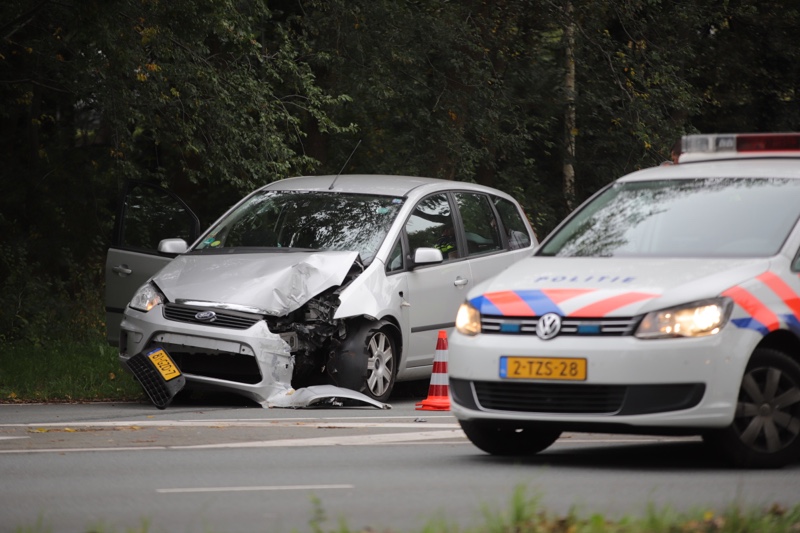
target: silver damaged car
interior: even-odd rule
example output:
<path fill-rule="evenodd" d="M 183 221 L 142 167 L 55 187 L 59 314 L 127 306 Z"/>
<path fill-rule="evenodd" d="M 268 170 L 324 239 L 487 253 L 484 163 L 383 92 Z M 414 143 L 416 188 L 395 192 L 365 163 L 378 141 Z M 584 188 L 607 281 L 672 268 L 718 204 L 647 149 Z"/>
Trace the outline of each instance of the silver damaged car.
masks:
<path fill-rule="evenodd" d="M 131 370 L 136 357 L 157 358 L 184 378 L 186 387 L 237 392 L 265 406 L 311 405 L 321 398 L 351 398 L 379 405 L 387 401 L 396 381 L 429 378 L 439 329 L 452 330 L 457 309 L 470 288 L 532 253 L 537 240 L 518 202 L 499 190 L 468 183 L 404 176 L 344 175 L 292 178 L 268 184 L 244 198 L 204 232 L 188 206 L 170 192 L 145 183 L 131 182 L 125 192 L 106 266 L 106 301 L 109 342 L 119 347 L 120 361 Z"/>

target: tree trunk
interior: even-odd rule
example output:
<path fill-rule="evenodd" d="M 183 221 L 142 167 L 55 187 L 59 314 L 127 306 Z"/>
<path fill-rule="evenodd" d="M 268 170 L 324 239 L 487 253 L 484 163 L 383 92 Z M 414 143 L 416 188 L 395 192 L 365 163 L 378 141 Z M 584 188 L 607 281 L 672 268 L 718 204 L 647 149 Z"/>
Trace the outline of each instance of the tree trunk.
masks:
<path fill-rule="evenodd" d="M 573 9 L 572 0 L 566 0 L 565 10 L 567 15 L 567 24 L 565 30 L 565 55 L 566 59 L 565 78 L 565 96 L 566 100 L 565 113 L 565 143 L 563 173 L 563 194 L 568 209 L 572 210 L 575 197 L 575 177 L 574 164 L 576 156 L 576 137 L 577 133 L 576 114 L 576 82 L 574 52 L 575 45 Z"/>

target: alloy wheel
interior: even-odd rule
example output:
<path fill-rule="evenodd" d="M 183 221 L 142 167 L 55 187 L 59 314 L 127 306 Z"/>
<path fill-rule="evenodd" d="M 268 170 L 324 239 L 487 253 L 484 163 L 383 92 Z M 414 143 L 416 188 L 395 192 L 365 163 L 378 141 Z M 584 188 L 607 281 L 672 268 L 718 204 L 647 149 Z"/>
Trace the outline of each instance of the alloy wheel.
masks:
<path fill-rule="evenodd" d="M 382 397 L 393 384 L 395 363 L 393 345 L 387 334 L 382 331 L 377 331 L 370 339 L 368 346 L 367 377 L 367 385 L 371 394 L 375 397 Z"/>

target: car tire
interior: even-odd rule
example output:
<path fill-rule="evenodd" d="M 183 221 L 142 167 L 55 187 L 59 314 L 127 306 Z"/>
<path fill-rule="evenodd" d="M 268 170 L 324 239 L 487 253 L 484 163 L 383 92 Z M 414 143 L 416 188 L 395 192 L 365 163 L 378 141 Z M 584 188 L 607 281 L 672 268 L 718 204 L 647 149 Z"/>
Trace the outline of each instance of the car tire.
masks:
<path fill-rule="evenodd" d="M 779 468 L 800 459 L 800 363 L 780 351 L 766 348 L 758 348 L 754 352 L 746 368 L 740 388 L 733 422 L 728 428 L 707 434 L 703 437 L 735 466 L 746 468 Z"/>
<path fill-rule="evenodd" d="M 468 439 L 478 448 L 492 455 L 505 456 L 532 456 L 551 446 L 560 436 L 561 430 L 537 428 L 533 426 L 518 426 L 488 421 L 470 420 L 458 420 Z"/>
<path fill-rule="evenodd" d="M 399 354 L 395 337 L 397 330 L 389 323 L 384 320 L 374 322 L 359 322 L 349 326 L 347 337 L 327 365 L 326 371 L 332 384 L 361 392 L 374 399 L 381 402 L 387 401 L 395 384 L 399 359 Z"/>

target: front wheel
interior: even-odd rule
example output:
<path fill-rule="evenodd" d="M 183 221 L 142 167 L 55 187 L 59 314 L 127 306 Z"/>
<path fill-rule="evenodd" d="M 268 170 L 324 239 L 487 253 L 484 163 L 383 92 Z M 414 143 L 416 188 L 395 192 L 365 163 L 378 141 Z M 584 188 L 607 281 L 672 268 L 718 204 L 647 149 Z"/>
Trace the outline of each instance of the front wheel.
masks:
<path fill-rule="evenodd" d="M 733 423 L 726 429 L 708 434 L 704 437 L 736 466 L 754 468 L 779 468 L 800 459 L 800 364 L 782 352 L 772 349 L 760 348 L 755 350 L 747 367 L 741 384 Z"/>
<path fill-rule="evenodd" d="M 385 320 L 375 322 L 365 322 L 351 327 L 341 348 L 333 357 L 327 366 L 327 372 L 331 382 L 336 385 L 359 391 L 380 402 L 387 402 L 395 383 L 399 354 L 394 336 L 396 329 Z"/>
<path fill-rule="evenodd" d="M 470 441 L 480 449 L 492 455 L 507 456 L 531 456 L 549 447 L 559 438 L 561 431 L 552 429 L 545 429 L 528 426 L 517 426 L 489 421 L 469 420 L 459 420 L 460 425 Z"/>

